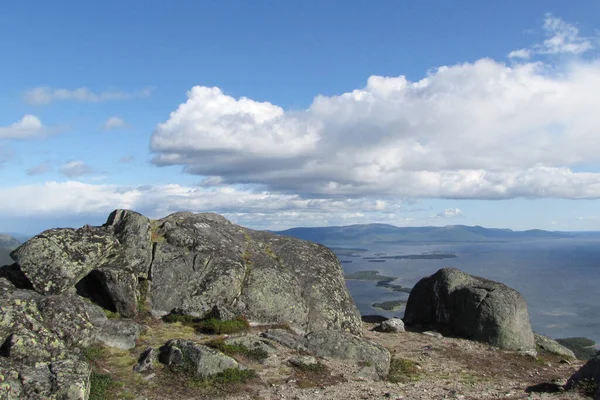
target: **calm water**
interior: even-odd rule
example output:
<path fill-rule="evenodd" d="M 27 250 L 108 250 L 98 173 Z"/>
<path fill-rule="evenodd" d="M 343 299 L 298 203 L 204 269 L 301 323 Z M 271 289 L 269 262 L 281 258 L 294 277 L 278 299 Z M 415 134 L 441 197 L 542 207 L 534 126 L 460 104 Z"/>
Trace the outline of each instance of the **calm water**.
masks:
<path fill-rule="evenodd" d="M 395 276 L 399 278 L 395 283 L 411 287 L 420 279 L 433 273 L 442 267 L 454 266 L 468 273 L 501 282 L 519 291 L 527 301 L 533 330 L 555 338 L 583 336 L 600 343 L 600 239 L 570 239 L 564 239 L 507 243 L 419 245 L 362 245 L 358 247 L 368 248 L 368 252 L 360 253 L 361 258 L 340 256 L 341 260 L 352 260 L 351 264 L 342 264 L 346 273 L 365 270 L 378 270 L 381 275 Z M 347 285 L 362 314 L 379 314 L 389 316 L 403 316 L 403 310 L 388 312 L 373 308 L 370 304 L 387 300 L 408 299 L 408 294 L 391 291 L 377 286 L 375 281 L 364 281 L 348 280 Z M 455 253 L 459 258 L 436 260 L 388 260 L 384 263 L 374 263 L 361 259 L 381 252 L 387 255 L 406 254 L 419 254 L 431 251 Z"/>

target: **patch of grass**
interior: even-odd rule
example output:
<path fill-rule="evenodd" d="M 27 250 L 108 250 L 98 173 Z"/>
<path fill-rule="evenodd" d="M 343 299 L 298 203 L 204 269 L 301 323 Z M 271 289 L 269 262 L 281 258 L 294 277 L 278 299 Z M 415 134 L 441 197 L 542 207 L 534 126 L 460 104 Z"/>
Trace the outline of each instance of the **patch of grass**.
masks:
<path fill-rule="evenodd" d="M 227 344 L 223 339 L 219 339 L 204 343 L 208 346 L 216 349 L 220 351 L 224 354 L 231 356 L 240 355 L 248 359 L 258 361 L 264 360 L 268 357 L 268 353 L 263 350 L 258 348 L 254 349 L 250 349 L 245 346 L 238 344 Z"/>
<path fill-rule="evenodd" d="M 189 386 L 197 388 L 212 388 L 218 386 L 234 384 L 241 384 L 246 383 L 250 380 L 257 377 L 256 371 L 247 369 L 245 370 L 234 368 L 229 368 L 218 374 L 202 378 L 193 378 L 189 379 L 188 384 Z"/>
<path fill-rule="evenodd" d="M 160 229 L 160 227 L 158 221 L 151 221 L 151 242 L 154 243 L 159 243 L 165 241 L 165 238 L 162 233 Z"/>
<path fill-rule="evenodd" d="M 107 374 L 101 374 L 96 372 L 92 372 L 90 378 L 90 393 L 89 400 L 108 400 L 114 398 L 111 394 L 111 389 L 115 387 L 115 382 L 111 376 Z"/>
<path fill-rule="evenodd" d="M 138 287 L 139 295 L 137 303 L 137 309 L 139 314 L 148 314 L 150 311 L 147 301 L 150 285 L 150 281 L 146 279 L 138 279 Z"/>
<path fill-rule="evenodd" d="M 88 362 L 92 362 L 101 359 L 105 354 L 105 347 L 102 347 L 104 346 L 97 344 L 95 344 L 85 348 L 82 348 L 82 354 Z"/>
<path fill-rule="evenodd" d="M 152 321 L 148 330 L 141 335 L 138 340 L 138 347 L 155 347 L 163 345 L 167 341 L 174 338 L 191 339 L 196 335 L 196 328 L 192 325 L 184 324 L 178 321 L 176 322 L 166 323 L 159 320 L 157 321 Z"/>
<path fill-rule="evenodd" d="M 103 310 L 107 318 L 112 319 L 120 318 L 120 314 L 118 312 L 114 312 L 106 309 Z"/>
<path fill-rule="evenodd" d="M 418 376 L 420 373 L 417 362 L 407 359 L 393 358 L 390 363 L 390 368 L 388 376 L 388 381 L 395 383 L 404 383 L 418 379 Z"/>
<path fill-rule="evenodd" d="M 250 326 L 248 321 L 245 317 L 241 316 L 237 318 L 232 320 L 221 320 L 214 318 L 210 318 L 202 320 L 198 322 L 198 330 L 205 333 L 221 335 L 219 334 L 230 334 L 234 333 L 245 332 L 249 330 Z"/>

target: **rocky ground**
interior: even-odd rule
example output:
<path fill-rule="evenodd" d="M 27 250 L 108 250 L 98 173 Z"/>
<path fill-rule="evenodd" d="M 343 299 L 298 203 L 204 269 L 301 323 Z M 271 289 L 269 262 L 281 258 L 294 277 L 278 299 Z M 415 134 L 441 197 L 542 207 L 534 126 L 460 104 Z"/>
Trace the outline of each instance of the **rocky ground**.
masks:
<path fill-rule="evenodd" d="M 112 349 L 92 363 L 96 373 L 110 375 L 115 385 L 105 393 L 106 398 L 125 398 L 142 400 L 218 398 L 229 399 L 402 399 L 580 399 L 585 397 L 577 392 L 540 393 L 536 392 L 528 393 L 526 389 L 545 383 L 563 384 L 584 363 L 580 361 L 561 362 L 561 358 L 550 354 L 540 353 L 537 358 L 508 351 L 503 351 L 485 344 L 461 339 L 437 337 L 415 332 L 384 333 L 372 331 L 374 324 L 363 323 L 363 336 L 389 349 L 393 359 L 402 360 L 401 369 L 395 371 L 395 382 L 374 380 L 364 372 L 365 365 L 319 357 L 320 368 L 313 370 L 297 368 L 288 363 L 290 359 L 299 357 L 297 352 L 276 344 L 277 350 L 261 363 L 241 356 L 233 356 L 258 374 L 245 383 L 208 385 L 193 383 L 184 375 L 177 374 L 157 363 L 153 370 L 137 374 L 131 372 L 137 357 L 146 347 L 160 344 L 172 336 L 183 337 L 199 342 L 213 340 L 215 336 L 198 334 L 192 329 L 179 323 L 171 324 L 157 322 L 139 339 L 136 348 L 126 351 Z M 253 328 L 253 334 L 258 334 L 265 329 Z"/>

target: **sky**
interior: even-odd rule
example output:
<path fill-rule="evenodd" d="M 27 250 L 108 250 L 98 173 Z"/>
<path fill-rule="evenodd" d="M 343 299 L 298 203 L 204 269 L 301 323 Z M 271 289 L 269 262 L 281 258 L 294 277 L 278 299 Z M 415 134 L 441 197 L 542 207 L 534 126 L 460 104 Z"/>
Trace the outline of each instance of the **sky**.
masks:
<path fill-rule="evenodd" d="M 104 1 L 100 2 L 7 0 L 0 7 L 0 231 L 34 234 L 48 228 L 102 224 L 112 209 L 127 207 L 155 219 L 177 211 L 217 212 L 242 225 L 259 229 L 378 223 L 411 226 L 464 224 L 516 229 L 600 230 L 600 5 L 595 1 L 501 1 L 294 1 Z"/>

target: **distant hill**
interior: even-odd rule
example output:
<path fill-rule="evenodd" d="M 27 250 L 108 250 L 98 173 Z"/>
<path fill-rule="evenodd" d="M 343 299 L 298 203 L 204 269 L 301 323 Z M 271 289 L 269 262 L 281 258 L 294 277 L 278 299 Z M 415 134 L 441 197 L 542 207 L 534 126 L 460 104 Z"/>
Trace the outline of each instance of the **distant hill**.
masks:
<path fill-rule="evenodd" d="M 18 247 L 22 243 L 11 235 L 5 234 L 0 234 L 0 266 L 13 263 L 13 261 L 10 257 L 10 252 Z"/>
<path fill-rule="evenodd" d="M 386 224 L 365 224 L 359 225 L 328 227 L 301 227 L 275 232 L 277 233 L 326 244 L 345 243 L 429 243 L 452 242 L 501 242 L 536 239 L 554 239 L 572 237 L 576 235 L 566 232 L 554 232 L 535 229 L 523 231 L 514 231 L 510 229 L 504 229 L 486 228 L 478 226 L 453 225 L 442 227 L 398 227 Z"/>

